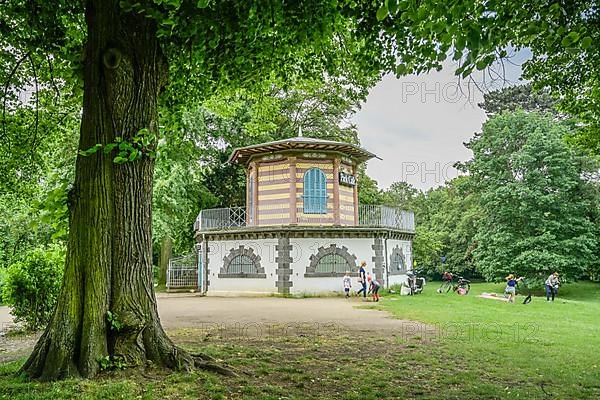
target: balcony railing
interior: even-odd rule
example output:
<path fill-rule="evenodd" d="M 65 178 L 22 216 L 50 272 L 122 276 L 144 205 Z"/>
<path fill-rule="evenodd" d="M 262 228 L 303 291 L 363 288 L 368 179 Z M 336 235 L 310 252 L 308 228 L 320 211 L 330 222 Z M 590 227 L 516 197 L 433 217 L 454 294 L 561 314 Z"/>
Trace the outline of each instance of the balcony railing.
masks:
<path fill-rule="evenodd" d="M 195 230 L 229 229 L 236 228 L 245 227 L 247 219 L 246 214 L 246 207 L 232 207 L 228 208 L 209 209 L 201 210 L 194 225 Z"/>
<path fill-rule="evenodd" d="M 385 227 L 406 230 L 411 232 L 415 230 L 414 213 L 410 211 L 406 211 L 396 208 L 378 205 L 364 205 L 360 204 L 358 210 L 358 226 Z"/>
<path fill-rule="evenodd" d="M 358 224 L 344 226 L 351 226 L 372 227 L 397 229 L 410 232 L 414 232 L 415 228 L 414 216 L 413 212 L 401 210 L 393 207 L 377 205 L 359 205 L 358 212 Z M 208 209 L 201 211 L 196 220 L 194 227 L 196 231 L 215 230 L 221 230 L 242 228 L 247 226 L 247 216 L 245 207 L 234 207 L 230 208 Z M 307 218 L 303 216 L 298 212 L 296 220 L 296 224 L 301 225 L 333 225 L 333 221 L 331 215 L 325 215 L 321 218 Z M 258 226 L 263 225 L 259 223 Z"/>

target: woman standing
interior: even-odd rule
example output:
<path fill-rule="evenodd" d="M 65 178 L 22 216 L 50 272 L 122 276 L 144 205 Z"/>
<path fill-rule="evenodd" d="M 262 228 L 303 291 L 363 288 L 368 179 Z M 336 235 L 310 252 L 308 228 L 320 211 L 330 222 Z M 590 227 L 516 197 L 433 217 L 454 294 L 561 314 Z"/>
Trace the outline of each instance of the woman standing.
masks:
<path fill-rule="evenodd" d="M 507 283 L 507 285 L 505 289 L 505 293 L 508 294 L 508 302 L 513 303 L 515 299 L 516 295 L 516 288 L 518 284 L 519 281 L 523 280 L 523 276 L 517 279 L 516 280 L 514 275 L 510 273 L 510 275 L 506 277 Z"/>
<path fill-rule="evenodd" d="M 365 261 L 362 261 L 358 273 L 359 271 L 359 276 L 358 281 L 362 286 L 362 287 L 357 293 L 360 297 L 361 291 L 362 293 L 364 298 L 366 298 L 367 292 L 366 269 L 365 271 L 366 263 Z"/>

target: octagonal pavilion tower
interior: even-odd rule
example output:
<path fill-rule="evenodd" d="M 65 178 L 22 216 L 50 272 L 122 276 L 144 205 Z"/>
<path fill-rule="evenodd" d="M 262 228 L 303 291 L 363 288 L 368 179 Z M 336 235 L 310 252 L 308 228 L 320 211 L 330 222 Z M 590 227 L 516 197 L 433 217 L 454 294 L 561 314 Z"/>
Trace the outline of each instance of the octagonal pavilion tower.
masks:
<path fill-rule="evenodd" d="M 356 175 L 358 165 L 376 156 L 357 146 L 345 143 L 301 137 L 297 137 L 235 149 L 228 161 L 244 166 L 247 174 L 247 189 L 246 212 L 248 226 L 297 225 L 338 225 L 353 226 L 358 224 L 359 215 L 357 182 Z"/>
<path fill-rule="evenodd" d="M 229 162 L 244 168 L 246 172 L 246 204 L 239 207 L 202 210 L 196 221 L 195 228 L 199 251 L 198 289 L 207 294 L 319 293 L 341 291 L 341 277 L 348 271 L 355 277 L 361 261 L 367 261 L 367 271 L 385 286 L 403 282 L 412 264 L 412 240 L 415 230 L 413 213 L 391 207 L 359 204 L 357 170 L 360 164 L 377 156 L 363 148 L 347 143 L 302 137 L 297 137 L 234 149 Z"/>

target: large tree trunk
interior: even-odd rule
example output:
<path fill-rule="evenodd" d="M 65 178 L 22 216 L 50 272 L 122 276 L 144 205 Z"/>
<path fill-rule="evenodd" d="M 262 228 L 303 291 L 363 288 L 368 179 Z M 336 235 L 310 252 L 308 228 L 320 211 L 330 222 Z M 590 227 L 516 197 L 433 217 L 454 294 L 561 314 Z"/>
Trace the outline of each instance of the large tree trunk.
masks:
<path fill-rule="evenodd" d="M 54 315 L 22 369 L 32 377 L 47 380 L 73 376 L 91 377 L 99 371 L 99 358 L 118 357 L 131 366 L 142 365 L 147 362 L 172 368 L 187 369 L 194 367 L 196 359 L 175 347 L 165 334 L 160 324 L 152 281 L 151 219 L 153 160 L 145 154 L 140 159 L 122 164 L 113 164 L 116 150 L 107 155 L 101 151 L 89 156 L 78 156 L 75 183 L 70 196 L 70 232 L 63 285 Z M 79 149 L 86 150 L 98 143 L 105 145 L 116 141 L 118 136 L 129 142 L 142 129 L 146 128 L 154 135 L 158 135 L 157 97 L 167 78 L 167 66 L 156 37 L 156 23 L 142 15 L 124 14 L 119 10 L 118 1 L 89 0 L 85 6 L 88 34 L 85 52 L 84 102 Z M 107 317 L 109 310 L 118 323 L 110 323 Z"/>
<path fill-rule="evenodd" d="M 158 283 L 160 285 L 165 285 L 166 283 L 167 271 L 170 258 L 171 258 L 173 246 L 173 240 L 170 236 L 166 236 L 162 238 L 160 248 L 159 266 Z"/>

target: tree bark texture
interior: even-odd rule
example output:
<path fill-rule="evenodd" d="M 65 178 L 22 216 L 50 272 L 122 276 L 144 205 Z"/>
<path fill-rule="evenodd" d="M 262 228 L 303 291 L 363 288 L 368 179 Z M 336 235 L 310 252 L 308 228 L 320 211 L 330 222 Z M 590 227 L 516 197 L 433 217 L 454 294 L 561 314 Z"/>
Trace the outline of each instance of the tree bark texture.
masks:
<path fill-rule="evenodd" d="M 70 228 L 64 281 L 54 315 L 23 369 L 30 377 L 51 380 L 72 376 L 92 377 L 99 371 L 101 358 L 118 357 L 129 365 L 142 365 L 148 361 L 169 368 L 191 369 L 196 361 L 192 356 L 179 350 L 168 338 L 161 327 L 152 282 L 151 208 L 153 160 L 145 155 L 140 159 L 122 164 L 113 163 L 116 150 L 109 154 L 99 151 L 91 156 L 77 156 L 75 184 L 69 196 Z M 117 1 L 89 0 L 86 5 L 87 41 L 85 51 L 84 100 L 79 149 L 84 151 L 97 144 L 115 143 L 117 136 L 129 141 L 145 127 L 154 135 L 158 136 L 158 96 L 167 79 L 167 65 L 157 40 L 155 23 L 142 15 L 121 13 Z M 107 317 L 110 310 L 118 324 L 110 323 Z"/>

